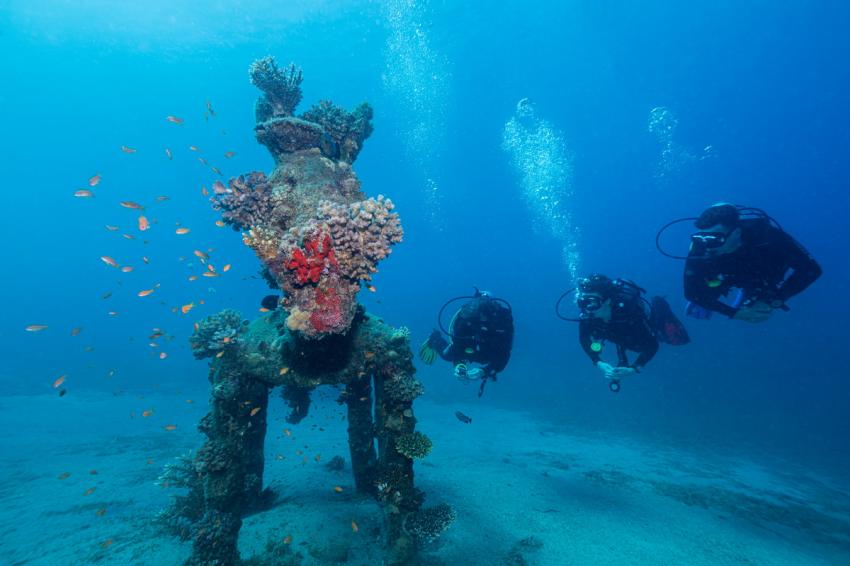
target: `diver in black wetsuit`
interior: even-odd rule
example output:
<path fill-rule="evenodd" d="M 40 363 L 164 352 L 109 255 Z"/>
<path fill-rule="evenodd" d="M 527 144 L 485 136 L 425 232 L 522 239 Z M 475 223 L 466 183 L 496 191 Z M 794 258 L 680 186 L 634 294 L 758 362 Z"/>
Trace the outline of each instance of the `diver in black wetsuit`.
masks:
<path fill-rule="evenodd" d="M 734 319 L 754 323 L 766 321 L 776 309 L 788 310 L 785 302 L 811 285 L 822 274 L 822 269 L 810 254 L 763 211 L 720 202 L 705 210 L 694 222 L 699 231 L 691 236 L 692 241 L 685 266 L 684 279 L 684 296 L 692 303 L 688 313 L 701 318 L 707 318 L 709 312 L 715 311 Z M 733 289 L 740 290 L 740 300 L 733 305 L 720 301 Z"/>
<path fill-rule="evenodd" d="M 613 280 L 604 275 L 595 274 L 581 280 L 577 288 L 576 303 L 580 310 L 579 327 L 579 342 L 596 367 L 600 369 L 609 382 L 612 391 L 619 391 L 619 380 L 623 377 L 640 371 L 655 355 L 659 347 L 658 331 L 653 326 L 655 322 L 645 300 L 641 295 L 644 291 L 632 282 L 620 279 Z M 618 361 L 616 367 L 602 360 L 601 353 L 606 340 L 616 345 Z M 673 321 L 679 325 L 676 329 L 670 328 L 671 337 L 675 331 L 680 334 L 675 343 L 684 344 L 689 340 L 683 326 L 673 317 Z M 629 363 L 626 351 L 639 352 L 634 363 Z M 657 297 L 652 301 L 661 301 L 672 318 L 672 313 L 663 298 Z"/>
<path fill-rule="evenodd" d="M 420 357 L 426 364 L 431 365 L 438 355 L 443 359 L 455 364 L 454 373 L 457 378 L 463 381 L 481 380 L 478 395 L 480 397 L 488 380 L 496 381 L 497 374 L 504 370 L 510 358 L 514 331 L 514 326 L 510 305 L 502 299 L 495 298 L 485 292 L 481 292 L 476 289 L 475 294 L 469 297 L 459 297 L 446 303 L 441 310 L 440 315 L 448 304 L 457 299 L 469 299 L 454 315 L 446 333 L 452 341 L 447 340 L 440 331 L 435 329 L 419 350 Z M 469 368 L 467 364 L 478 363 L 481 367 Z M 438 323 L 442 326 L 438 315 Z"/>

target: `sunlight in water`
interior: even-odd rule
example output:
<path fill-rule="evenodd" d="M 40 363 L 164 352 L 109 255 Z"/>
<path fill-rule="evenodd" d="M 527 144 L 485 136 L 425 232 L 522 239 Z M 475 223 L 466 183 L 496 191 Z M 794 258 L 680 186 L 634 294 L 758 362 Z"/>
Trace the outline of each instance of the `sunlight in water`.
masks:
<path fill-rule="evenodd" d="M 384 3 L 384 14 L 389 28 L 385 52 L 385 69 L 382 79 L 391 99 L 397 106 L 397 119 L 401 124 L 400 131 L 405 151 L 418 169 L 418 174 L 423 180 L 422 186 L 423 198 L 427 206 L 429 219 L 433 227 L 439 231 L 443 230 L 444 206 L 435 164 L 440 162 L 441 152 L 444 145 L 446 124 L 445 111 L 450 75 L 447 62 L 442 54 L 432 48 L 426 29 L 429 24 L 425 3 L 414 0 L 392 0 Z"/>
<path fill-rule="evenodd" d="M 576 279 L 579 269 L 580 257 L 578 249 L 579 232 L 570 209 L 570 202 L 573 197 L 573 157 L 567 148 L 562 135 L 547 121 L 537 116 L 532 102 L 526 98 L 519 101 L 514 115 L 505 124 L 502 147 L 508 154 L 522 189 L 524 198 L 533 216 L 533 224 L 538 231 L 544 230 L 560 242 L 564 261 L 572 279 Z"/>

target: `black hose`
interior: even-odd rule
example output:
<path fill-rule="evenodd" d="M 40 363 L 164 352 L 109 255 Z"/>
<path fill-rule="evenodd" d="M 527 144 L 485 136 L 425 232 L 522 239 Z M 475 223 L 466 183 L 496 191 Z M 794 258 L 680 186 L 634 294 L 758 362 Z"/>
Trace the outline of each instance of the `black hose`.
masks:
<path fill-rule="evenodd" d="M 563 299 L 569 294 L 575 291 L 577 288 L 571 288 L 560 296 L 556 302 L 555 307 L 555 313 L 558 318 L 565 321 L 574 322 L 579 322 L 582 320 L 579 318 L 572 318 L 564 317 L 560 312 L 560 305 Z"/>
<path fill-rule="evenodd" d="M 661 247 L 660 240 L 663 233 L 670 227 L 681 222 L 697 220 L 697 217 L 686 217 L 684 218 L 680 218 L 669 222 L 661 227 L 657 232 L 655 242 L 656 247 L 661 254 L 672 259 L 683 260 L 690 259 L 686 256 L 679 256 L 668 253 Z"/>

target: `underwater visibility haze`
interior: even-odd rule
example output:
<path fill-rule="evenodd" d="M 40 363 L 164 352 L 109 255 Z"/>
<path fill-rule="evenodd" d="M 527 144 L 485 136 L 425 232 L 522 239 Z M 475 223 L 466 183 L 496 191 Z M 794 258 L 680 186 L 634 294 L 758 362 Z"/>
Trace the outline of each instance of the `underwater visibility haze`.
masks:
<path fill-rule="evenodd" d="M 0 374 L 0 565 L 115 564 L 494 564 L 850 564 L 850 368 L 845 351 L 850 340 L 850 194 L 850 7 L 838 2 L 731 2 L 321 0 L 118 3 L 105 0 L 0 0 L 0 159 L 6 179 L 3 191 Z"/>

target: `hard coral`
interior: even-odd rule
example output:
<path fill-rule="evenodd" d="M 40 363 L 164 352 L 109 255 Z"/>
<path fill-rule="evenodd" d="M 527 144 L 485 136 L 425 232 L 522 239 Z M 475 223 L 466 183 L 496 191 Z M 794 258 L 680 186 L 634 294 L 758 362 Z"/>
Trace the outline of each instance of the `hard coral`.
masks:
<path fill-rule="evenodd" d="M 456 518 L 456 514 L 452 507 L 447 504 L 442 504 L 420 510 L 409 515 L 405 518 L 404 525 L 405 532 L 413 538 L 419 546 L 433 542 L 447 529 Z"/>
<path fill-rule="evenodd" d="M 249 71 L 249 75 L 252 83 L 258 88 L 264 92 L 264 97 L 257 106 L 257 122 L 264 121 L 272 117 L 285 116 L 291 116 L 302 97 L 300 85 L 302 81 L 302 71 L 292 63 L 283 72 L 278 68 L 275 60 L 271 55 L 252 62 Z"/>
<path fill-rule="evenodd" d="M 344 315 L 341 305 L 341 299 L 335 289 L 331 288 L 326 290 L 316 289 L 316 304 L 317 308 L 312 312 L 310 319 L 312 325 L 315 331 L 322 333 L 336 332 L 347 325 L 347 321 Z"/>
<path fill-rule="evenodd" d="M 371 135 L 373 128 L 371 121 L 374 111 L 368 103 L 362 103 L 351 112 L 324 99 L 302 115 L 302 119 L 321 125 L 333 143 L 333 150 L 334 154 L 329 156 L 351 163 L 355 160 L 365 140 Z"/>
<path fill-rule="evenodd" d="M 395 444 L 396 450 L 403 455 L 411 459 L 424 458 L 430 453 L 433 446 L 432 442 L 427 436 L 420 432 L 414 431 L 415 432 L 403 434 L 397 437 Z"/>
<path fill-rule="evenodd" d="M 264 172 L 252 172 L 230 180 L 228 192 L 222 194 L 214 195 L 211 199 L 214 209 L 221 211 L 223 220 L 237 229 L 246 230 L 253 226 L 268 223 L 273 220 L 273 214 L 272 188 Z"/>
<path fill-rule="evenodd" d="M 219 313 L 206 317 L 198 323 L 197 328 L 190 338 L 190 347 L 195 358 L 200 359 L 213 356 L 228 346 L 235 346 L 239 340 L 239 333 L 243 326 L 242 317 L 236 310 L 226 309 Z"/>

